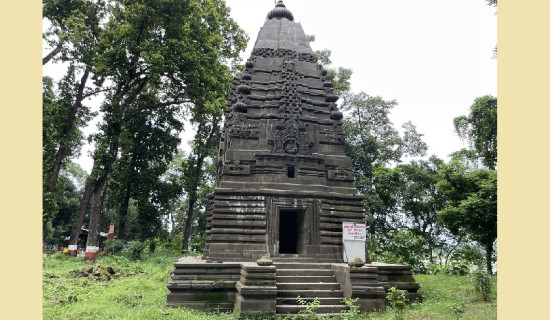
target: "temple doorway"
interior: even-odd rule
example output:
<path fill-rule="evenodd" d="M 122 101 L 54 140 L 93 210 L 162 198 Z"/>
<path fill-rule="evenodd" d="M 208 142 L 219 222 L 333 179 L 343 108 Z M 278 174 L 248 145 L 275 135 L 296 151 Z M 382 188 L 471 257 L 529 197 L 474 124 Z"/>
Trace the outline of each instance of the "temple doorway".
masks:
<path fill-rule="evenodd" d="M 304 210 L 288 209 L 282 209 L 279 213 L 279 254 L 306 254 L 305 231 L 305 214 Z"/>

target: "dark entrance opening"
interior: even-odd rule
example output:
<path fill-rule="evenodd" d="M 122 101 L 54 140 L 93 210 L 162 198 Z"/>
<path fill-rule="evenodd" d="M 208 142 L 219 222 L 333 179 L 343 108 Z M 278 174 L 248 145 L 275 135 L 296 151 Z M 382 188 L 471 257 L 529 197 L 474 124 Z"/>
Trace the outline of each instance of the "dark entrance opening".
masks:
<path fill-rule="evenodd" d="M 279 254 L 299 254 L 304 253 L 305 243 L 302 241 L 306 238 L 303 236 L 304 228 L 304 211 L 300 210 L 280 210 L 279 217 Z"/>

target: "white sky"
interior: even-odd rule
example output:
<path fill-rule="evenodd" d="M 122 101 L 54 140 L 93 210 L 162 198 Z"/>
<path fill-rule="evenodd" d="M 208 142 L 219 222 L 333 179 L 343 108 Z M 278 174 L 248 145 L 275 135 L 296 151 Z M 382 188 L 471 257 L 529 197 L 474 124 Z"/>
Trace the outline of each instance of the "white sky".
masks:
<path fill-rule="evenodd" d="M 428 145 L 428 155 L 435 154 L 444 159 L 452 152 L 465 146 L 454 134 L 452 119 L 457 116 L 467 114 L 470 106 L 476 97 L 488 94 L 496 96 L 497 63 L 491 54 L 497 40 L 496 9 L 487 5 L 485 0 L 341 0 L 337 1 L 319 0 L 285 0 L 284 3 L 304 29 L 305 33 L 315 35 L 316 39 L 312 46 L 314 50 L 327 49 L 332 51 L 333 68 L 340 66 L 353 69 L 352 91 L 357 92 L 363 91 L 370 95 L 378 95 L 387 100 L 396 99 L 400 105 L 392 111 L 391 118 L 396 127 L 410 120 L 424 136 L 424 140 Z M 251 38 L 242 59 L 248 58 L 260 28 L 263 24 L 269 11 L 274 8 L 274 0 L 225 0 L 231 10 L 231 15 Z M 92 148 L 86 147 L 77 161 L 88 173 L 93 164 L 87 153 Z M 44 67 L 44 75 L 55 75 L 59 66 L 49 64 Z M 86 131 L 88 135 L 96 126 L 93 122 Z M 190 129 L 183 136 L 192 137 Z"/>

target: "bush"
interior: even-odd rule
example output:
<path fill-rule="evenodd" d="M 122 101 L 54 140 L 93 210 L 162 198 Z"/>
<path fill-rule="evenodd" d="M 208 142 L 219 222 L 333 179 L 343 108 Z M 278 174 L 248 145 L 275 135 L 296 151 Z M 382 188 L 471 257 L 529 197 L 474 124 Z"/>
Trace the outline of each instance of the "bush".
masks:
<path fill-rule="evenodd" d="M 492 288 L 491 277 L 482 266 L 479 266 L 477 270 L 473 272 L 474 286 L 476 290 L 482 297 L 484 301 L 490 301 L 490 295 Z"/>
<path fill-rule="evenodd" d="M 465 261 L 451 261 L 445 268 L 445 272 L 448 274 L 461 276 L 468 275 L 470 271 L 470 264 Z"/>
<path fill-rule="evenodd" d="M 407 301 L 405 296 L 406 292 L 405 290 L 400 290 L 395 287 L 391 287 L 386 297 L 386 298 L 389 302 L 395 313 L 395 319 L 400 319 L 402 318 L 402 314 L 406 305 Z"/>
<path fill-rule="evenodd" d="M 123 251 L 124 247 L 124 243 L 122 240 L 116 239 L 108 239 L 106 242 L 106 246 L 110 254 L 117 254 Z"/>
<path fill-rule="evenodd" d="M 142 258 L 142 254 L 146 248 L 146 244 L 144 242 L 138 241 L 130 241 L 127 248 L 126 253 L 129 259 L 134 261 L 143 259 Z"/>
<path fill-rule="evenodd" d="M 150 253 L 154 253 L 156 249 L 159 242 L 158 239 L 154 238 L 155 239 L 150 239 L 147 241 L 148 245 L 149 254 Z"/>
<path fill-rule="evenodd" d="M 203 252 L 205 248 L 206 243 L 204 235 L 201 235 L 193 237 L 189 245 L 189 249 L 192 250 L 198 251 L 199 252 Z"/>

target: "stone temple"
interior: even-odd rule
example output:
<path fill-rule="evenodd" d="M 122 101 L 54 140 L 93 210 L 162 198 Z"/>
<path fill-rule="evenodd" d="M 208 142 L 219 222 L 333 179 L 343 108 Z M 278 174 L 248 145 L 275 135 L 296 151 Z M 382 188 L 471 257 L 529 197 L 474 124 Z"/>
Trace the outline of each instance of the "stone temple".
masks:
<path fill-rule="evenodd" d="M 409 291 L 409 298 L 417 298 L 418 284 L 414 281 L 409 266 L 369 263 L 368 254 L 365 267 L 349 267 L 343 263 L 342 221 L 364 223 L 363 198 L 354 186 L 351 159 L 345 155 L 342 125 L 342 112 L 338 110 L 331 82 L 326 79 L 327 71 L 319 64 L 302 27 L 282 2 L 278 1 L 275 8 L 269 12 L 243 72 L 234 78 L 225 116 L 225 124 L 219 150 L 219 167 L 217 185 L 209 200 L 207 219 L 207 243 L 202 261 L 189 262 L 186 258 L 176 262 L 168 288 L 167 305 L 206 309 L 234 310 L 242 317 L 257 314 L 287 314 L 299 312 L 296 296 L 321 299 L 320 313 L 338 313 L 347 307 L 340 302 L 344 298 L 359 298 L 360 307 L 365 310 L 384 309 L 385 290 L 393 286 Z M 255 261 L 265 255 L 275 263 L 271 266 L 258 266 Z"/>

